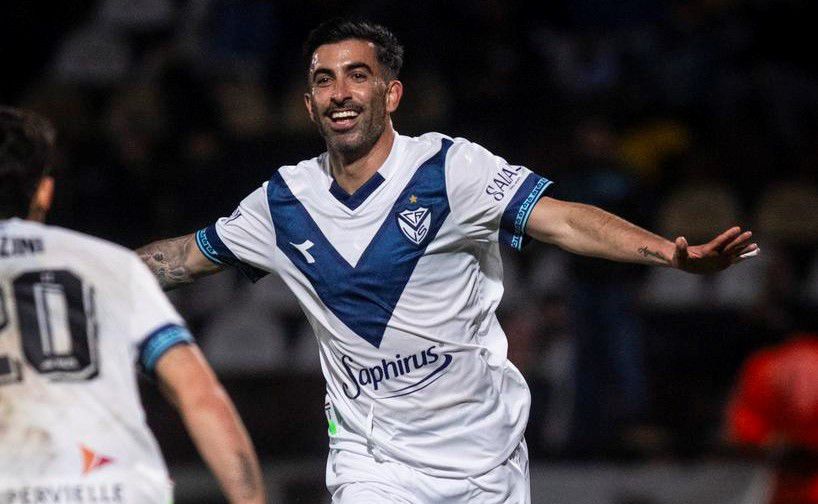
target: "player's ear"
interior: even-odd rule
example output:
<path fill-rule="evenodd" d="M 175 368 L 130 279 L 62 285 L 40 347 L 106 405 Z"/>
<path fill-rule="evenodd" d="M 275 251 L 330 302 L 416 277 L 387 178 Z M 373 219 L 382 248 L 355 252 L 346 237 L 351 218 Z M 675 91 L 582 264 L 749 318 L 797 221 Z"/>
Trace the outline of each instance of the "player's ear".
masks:
<path fill-rule="evenodd" d="M 402 83 L 397 80 L 392 80 L 387 83 L 386 100 L 386 110 L 388 113 L 392 113 L 396 111 L 402 97 L 403 89 Z"/>
<path fill-rule="evenodd" d="M 47 213 L 50 209 L 53 200 L 54 188 L 54 179 L 50 176 L 44 176 L 41 179 L 33 196 L 30 206 L 28 219 L 40 222 L 44 222 Z"/>
<path fill-rule="evenodd" d="M 310 93 L 304 93 L 304 98 L 305 106 L 306 108 L 311 121 L 316 123 L 315 114 L 313 110 L 313 107 Z"/>

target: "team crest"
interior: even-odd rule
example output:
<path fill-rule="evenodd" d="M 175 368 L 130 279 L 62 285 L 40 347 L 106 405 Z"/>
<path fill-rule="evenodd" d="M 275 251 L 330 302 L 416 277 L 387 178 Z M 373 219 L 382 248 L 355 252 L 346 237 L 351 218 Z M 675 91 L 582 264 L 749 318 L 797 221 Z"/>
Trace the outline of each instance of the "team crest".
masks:
<path fill-rule="evenodd" d="M 418 245 L 423 241 L 429 232 L 431 221 L 431 211 L 424 207 L 420 207 L 415 209 L 408 209 L 404 210 L 397 215 L 397 219 L 400 229 L 409 240 Z"/>

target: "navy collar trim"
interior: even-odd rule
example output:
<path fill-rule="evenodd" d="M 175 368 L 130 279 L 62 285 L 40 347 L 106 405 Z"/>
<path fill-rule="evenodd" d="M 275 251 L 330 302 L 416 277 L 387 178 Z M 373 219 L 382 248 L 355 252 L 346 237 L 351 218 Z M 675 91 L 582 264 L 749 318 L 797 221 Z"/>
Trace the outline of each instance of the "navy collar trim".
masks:
<path fill-rule="evenodd" d="M 385 181 L 384 177 L 377 171 L 372 177 L 353 193 L 349 194 L 343 189 L 338 184 L 334 179 L 329 189 L 330 193 L 340 202 L 351 210 L 355 210 Z"/>

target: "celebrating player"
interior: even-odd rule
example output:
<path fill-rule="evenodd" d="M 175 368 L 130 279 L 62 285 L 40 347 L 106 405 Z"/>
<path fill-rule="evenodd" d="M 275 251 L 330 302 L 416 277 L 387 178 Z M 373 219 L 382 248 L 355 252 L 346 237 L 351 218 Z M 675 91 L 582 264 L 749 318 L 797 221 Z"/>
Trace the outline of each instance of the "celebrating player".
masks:
<path fill-rule="evenodd" d="M 529 413 L 530 393 L 522 375 L 506 358 L 507 341 L 494 313 L 503 292 L 499 243 L 520 249 L 530 236 L 577 253 L 616 260 L 675 267 L 701 273 L 718 271 L 757 252 L 749 233 L 733 227 L 704 245 L 690 246 L 680 237 L 674 244 L 599 209 L 544 197 L 552 181 L 512 164 L 467 140 L 432 132 L 415 138 L 397 135 L 390 120 L 404 93 L 398 77 L 404 50 L 388 29 L 368 23 L 334 19 L 312 31 L 306 45 L 309 61 L 306 109 L 326 143 L 327 152 L 293 166 L 283 166 L 242 202 L 233 214 L 196 233 L 147 245 L 138 251 L 166 289 L 231 265 L 255 280 L 271 271 L 281 276 L 298 298 L 316 334 L 327 391 L 330 450 L 326 481 L 335 503 L 529 503 L 528 459 L 523 434 Z"/>
<path fill-rule="evenodd" d="M 232 404 L 185 328 L 184 323 L 139 258 L 128 250 L 96 238 L 41 223 L 52 199 L 53 179 L 47 175 L 55 134 L 47 121 L 31 113 L 0 106 L 0 322 L 0 503 L 67 502 L 172 503 L 172 488 L 160 451 L 146 424 L 134 372 L 137 361 L 146 374 L 153 376 L 180 412 L 190 434 L 231 503 L 261 503 L 265 501 L 258 463 L 252 445 Z"/>

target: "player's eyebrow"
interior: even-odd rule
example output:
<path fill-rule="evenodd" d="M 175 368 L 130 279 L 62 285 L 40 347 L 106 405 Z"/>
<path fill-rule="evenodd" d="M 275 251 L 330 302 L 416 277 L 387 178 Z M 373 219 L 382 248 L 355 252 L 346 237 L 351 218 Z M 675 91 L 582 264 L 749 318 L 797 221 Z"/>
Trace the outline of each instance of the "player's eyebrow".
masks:
<path fill-rule="evenodd" d="M 374 74 L 372 68 L 367 64 L 363 62 L 354 62 L 347 64 L 344 68 L 347 72 L 358 69 L 362 69 L 366 70 L 369 74 Z"/>
<path fill-rule="evenodd" d="M 311 80 L 314 80 L 317 76 L 322 75 L 326 75 L 331 77 L 334 76 L 334 72 L 328 68 L 322 67 L 318 67 L 320 68 L 315 69 L 312 74 L 311 76 Z"/>
<path fill-rule="evenodd" d="M 364 62 L 352 62 L 347 64 L 343 67 L 345 72 L 350 72 L 358 69 L 362 69 L 368 72 L 369 74 L 374 75 L 374 71 L 370 65 Z M 327 67 L 317 67 L 313 72 L 311 76 L 311 80 L 313 81 L 320 75 L 325 75 L 330 77 L 334 77 L 335 75 L 334 71 Z"/>

